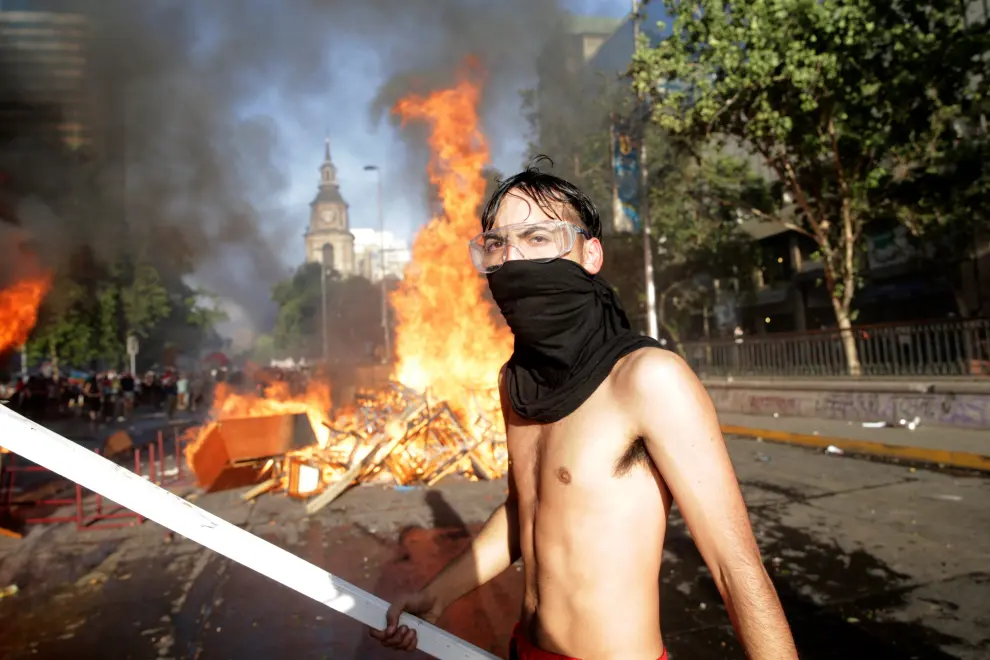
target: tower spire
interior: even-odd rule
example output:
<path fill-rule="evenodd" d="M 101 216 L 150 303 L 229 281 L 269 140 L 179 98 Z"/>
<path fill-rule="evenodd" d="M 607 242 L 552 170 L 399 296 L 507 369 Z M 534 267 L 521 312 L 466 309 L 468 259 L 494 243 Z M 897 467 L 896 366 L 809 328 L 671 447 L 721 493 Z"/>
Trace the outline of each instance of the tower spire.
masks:
<path fill-rule="evenodd" d="M 330 150 L 330 139 L 328 135 L 325 140 L 324 160 L 320 167 L 320 187 L 336 187 L 338 184 L 336 177 L 336 169 L 332 162 Z"/>

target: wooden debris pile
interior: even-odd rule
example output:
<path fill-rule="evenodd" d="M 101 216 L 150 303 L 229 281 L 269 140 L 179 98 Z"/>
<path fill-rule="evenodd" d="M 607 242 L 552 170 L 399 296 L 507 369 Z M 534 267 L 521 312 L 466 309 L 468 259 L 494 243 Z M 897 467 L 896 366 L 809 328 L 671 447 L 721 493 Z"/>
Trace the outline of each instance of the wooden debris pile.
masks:
<path fill-rule="evenodd" d="M 293 497 L 307 500 L 306 510 L 309 515 L 325 507 L 354 484 L 371 482 L 431 486 L 447 476 L 458 473 L 476 480 L 498 479 L 506 470 L 507 458 L 504 434 L 500 426 L 479 415 L 470 430 L 464 426 L 446 402 L 431 403 L 425 395 L 393 383 L 382 391 L 359 396 L 354 412 L 335 417 L 332 427 L 329 423 L 330 438 L 325 447 L 313 446 L 290 452 L 265 464 L 260 477 L 263 481 L 242 496 L 246 502 L 266 492 L 283 491 Z"/>

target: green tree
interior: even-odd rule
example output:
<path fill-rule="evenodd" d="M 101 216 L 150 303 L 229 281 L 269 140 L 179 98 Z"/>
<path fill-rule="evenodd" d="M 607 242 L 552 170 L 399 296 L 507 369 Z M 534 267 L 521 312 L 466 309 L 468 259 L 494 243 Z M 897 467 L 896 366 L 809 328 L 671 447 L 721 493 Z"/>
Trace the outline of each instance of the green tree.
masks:
<path fill-rule="evenodd" d="M 664 0 L 673 23 L 671 36 L 653 49 L 641 41 L 631 68 L 636 90 L 653 98 L 655 122 L 677 136 L 705 144 L 714 137 L 736 141 L 762 158 L 793 198 L 799 210 L 789 225 L 816 240 L 824 270 L 824 279 L 844 344 L 849 374 L 859 375 L 860 365 L 852 330 L 854 292 L 861 279 L 863 229 L 874 211 L 869 203 L 893 182 L 898 164 L 922 162 L 925 151 L 956 119 L 965 118 L 986 87 L 973 82 L 987 64 L 986 29 L 965 26 L 963 19 L 964 4 L 953 0 L 932 0 L 920 3 L 890 0 Z"/>
<path fill-rule="evenodd" d="M 381 319 L 381 286 L 362 277 L 342 278 L 336 271 L 327 276 L 326 287 L 327 334 L 331 360 L 349 361 L 368 356 L 369 343 L 373 350 L 384 343 Z M 277 354 L 311 358 L 322 355 L 323 311 L 321 299 L 323 289 L 319 264 L 305 264 L 290 278 L 273 287 L 273 299 L 279 307 L 273 334 L 273 349 Z"/>
<path fill-rule="evenodd" d="M 292 277 L 278 283 L 273 287 L 272 298 L 278 307 L 278 311 L 273 334 L 275 350 L 292 355 L 315 355 L 320 345 L 321 285 L 320 264 L 310 263 L 300 267 Z"/>
<path fill-rule="evenodd" d="M 96 294 L 97 307 L 98 313 L 96 320 L 96 345 L 97 357 L 112 367 L 120 366 L 125 350 L 120 323 L 120 291 L 112 280 L 101 285 Z"/>
<path fill-rule="evenodd" d="M 651 177 L 650 206 L 654 234 L 658 239 L 656 266 L 658 322 L 675 342 L 679 342 L 684 328 L 691 317 L 707 313 L 715 302 L 714 280 L 747 282 L 747 276 L 754 263 L 755 247 L 751 239 L 740 231 L 737 212 L 741 208 L 767 209 L 772 206 L 766 181 L 753 172 L 745 160 L 715 150 L 698 157 L 669 140 L 662 155 L 666 160 Z"/>
<path fill-rule="evenodd" d="M 943 277 L 952 283 L 958 310 L 964 318 L 985 312 L 978 307 L 981 301 L 968 299 L 964 292 L 962 268 L 973 266 L 979 257 L 978 250 L 981 240 L 985 242 L 990 221 L 990 144 L 984 120 L 989 110 L 987 99 L 983 99 L 978 119 L 950 124 L 919 160 L 903 165 L 894 172 L 893 183 L 884 199 L 875 199 L 873 203 L 886 209 L 893 218 L 907 228 L 916 241 L 923 265 L 934 275 Z"/>
<path fill-rule="evenodd" d="M 168 291 L 163 285 L 158 271 L 148 263 L 137 263 L 130 266 L 128 275 L 119 277 L 119 291 L 124 333 L 143 338 L 147 336 L 150 329 L 157 323 L 168 316 L 171 310 Z"/>
<path fill-rule="evenodd" d="M 81 277 L 70 271 L 59 273 L 52 291 L 43 306 L 28 345 L 30 360 L 51 359 L 56 368 L 67 366 L 87 368 L 97 362 L 116 367 L 124 365 L 126 336 L 131 333 L 142 339 L 139 359 L 149 365 L 160 360 L 168 344 L 180 352 L 187 352 L 219 342 L 213 326 L 227 318 L 215 296 L 202 290 L 191 289 L 179 279 L 162 280 L 155 268 L 140 264 L 129 280 L 101 269 L 91 270 L 89 277 Z"/>
<path fill-rule="evenodd" d="M 205 290 L 189 286 L 179 278 L 166 278 L 162 283 L 168 293 L 170 304 L 168 316 L 157 321 L 140 343 L 140 351 L 137 357 L 138 369 L 149 368 L 154 365 L 167 363 L 170 355 L 181 354 L 192 354 L 221 349 L 223 343 L 214 326 L 227 318 L 226 312 L 221 308 L 217 295 Z"/>
<path fill-rule="evenodd" d="M 28 356 L 31 361 L 50 359 L 57 373 L 61 365 L 86 366 L 96 356 L 95 335 L 92 310 L 84 288 L 73 282 L 64 282 L 54 295 L 50 296 L 41 311 L 39 321 L 34 330 L 28 343 Z"/>

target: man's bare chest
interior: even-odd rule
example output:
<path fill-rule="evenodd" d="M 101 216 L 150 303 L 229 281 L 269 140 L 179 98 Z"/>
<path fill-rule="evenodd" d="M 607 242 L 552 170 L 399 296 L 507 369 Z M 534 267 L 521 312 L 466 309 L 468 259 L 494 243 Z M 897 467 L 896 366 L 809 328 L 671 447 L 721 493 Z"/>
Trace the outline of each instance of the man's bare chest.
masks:
<path fill-rule="evenodd" d="M 628 476 L 637 467 L 648 468 L 649 459 L 644 444 L 618 409 L 608 406 L 598 405 L 580 409 L 564 420 L 551 424 L 528 423 L 518 418 L 509 418 L 507 440 L 512 474 L 520 494 L 539 498 L 553 493 L 597 491 L 617 486 L 616 481 Z"/>

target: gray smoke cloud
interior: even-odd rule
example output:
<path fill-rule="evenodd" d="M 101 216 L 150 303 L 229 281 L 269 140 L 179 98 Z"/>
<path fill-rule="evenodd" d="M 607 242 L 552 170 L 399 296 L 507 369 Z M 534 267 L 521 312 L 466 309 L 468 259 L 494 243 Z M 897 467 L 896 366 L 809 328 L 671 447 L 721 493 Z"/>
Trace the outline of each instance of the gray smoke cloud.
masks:
<path fill-rule="evenodd" d="M 3 198 L 16 207 L 5 211 L 37 238 L 49 263 L 58 264 L 80 246 L 89 246 L 99 260 L 130 252 L 177 273 L 192 273 L 206 286 L 237 303 L 258 327 L 271 322 L 270 286 L 292 267 L 282 256 L 298 233 L 286 231 L 285 212 L 272 210 L 288 183 L 275 164 L 282 145 L 280 122 L 294 118 L 245 117 L 245 108 L 265 97 L 324 103 L 328 108 L 347 100 L 326 98 L 338 70 L 349 65 L 345 58 L 328 58 L 328 46 L 343 38 L 374 49 L 386 77 L 377 94 L 367 116 L 382 122 L 395 101 L 410 91 L 424 92 L 452 83 L 466 56 L 474 56 L 486 73 L 483 117 L 492 142 L 526 131 L 519 113 L 519 89 L 535 85 L 536 63 L 546 44 L 565 28 L 565 15 L 555 0 L 212 0 L 208 2 L 177 2 L 165 0 L 22 0 L 24 8 L 81 13 L 90 21 L 85 92 L 94 128 L 94 157 L 85 163 L 55 145 L 45 127 L 65 110 L 55 101 L 38 101 L 23 71 L 0 64 L 0 96 L 5 107 L 20 107 L 20 122 L 0 127 L 0 172 L 10 173 Z M 406 180 L 421 186 L 426 158 L 421 132 L 408 134 L 413 147 Z"/>

